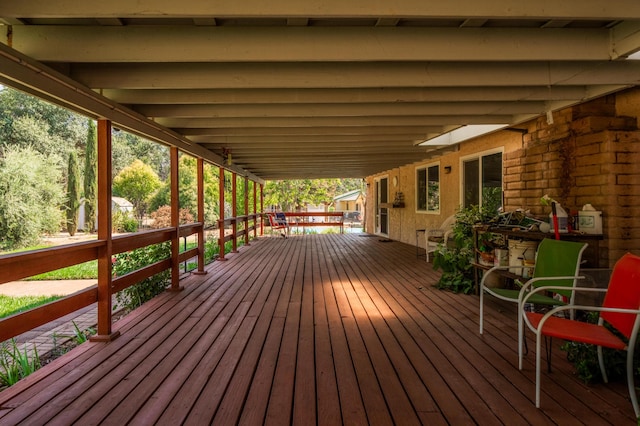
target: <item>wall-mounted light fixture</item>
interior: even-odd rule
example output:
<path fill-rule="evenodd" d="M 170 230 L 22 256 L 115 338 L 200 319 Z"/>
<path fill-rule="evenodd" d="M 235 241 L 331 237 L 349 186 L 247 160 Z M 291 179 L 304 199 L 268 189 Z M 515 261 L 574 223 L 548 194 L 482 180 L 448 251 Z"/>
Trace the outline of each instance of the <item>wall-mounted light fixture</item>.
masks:
<path fill-rule="evenodd" d="M 450 174 L 452 169 L 452 166 L 444 166 L 444 173 L 446 174 Z"/>

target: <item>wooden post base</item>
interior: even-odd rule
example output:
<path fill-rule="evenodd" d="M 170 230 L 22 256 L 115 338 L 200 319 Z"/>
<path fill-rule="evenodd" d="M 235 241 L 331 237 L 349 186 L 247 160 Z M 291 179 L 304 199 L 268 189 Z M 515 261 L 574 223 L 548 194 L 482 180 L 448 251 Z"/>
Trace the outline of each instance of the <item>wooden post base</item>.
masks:
<path fill-rule="evenodd" d="M 109 342 L 114 340 L 121 335 L 119 331 L 115 331 L 110 334 L 106 335 L 97 335 L 91 336 L 89 337 L 89 341 L 94 342 L 102 342 L 104 343 Z"/>

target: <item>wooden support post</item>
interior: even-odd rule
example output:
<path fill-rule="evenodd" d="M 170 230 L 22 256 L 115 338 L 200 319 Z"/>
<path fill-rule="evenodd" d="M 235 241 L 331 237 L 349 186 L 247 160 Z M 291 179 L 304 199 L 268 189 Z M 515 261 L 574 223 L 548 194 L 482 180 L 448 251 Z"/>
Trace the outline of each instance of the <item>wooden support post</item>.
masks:
<path fill-rule="evenodd" d="M 225 257 L 225 216 L 224 212 L 225 206 L 225 171 L 223 167 L 219 167 L 219 221 L 218 219 L 219 227 L 219 255 L 218 260 L 222 261 L 226 260 Z"/>
<path fill-rule="evenodd" d="M 249 193 L 248 178 L 246 175 L 244 178 L 244 215 L 245 245 L 248 246 L 250 245 L 249 224 Z"/>
<path fill-rule="evenodd" d="M 257 182 L 253 181 L 253 207 L 254 221 L 254 238 L 257 238 L 258 226 L 258 219 L 260 224 L 262 223 L 261 217 L 257 215 Z"/>
<path fill-rule="evenodd" d="M 232 215 L 233 219 L 232 226 L 232 253 L 238 253 L 237 246 L 237 174 L 234 172 L 232 172 Z"/>
<path fill-rule="evenodd" d="M 198 158 L 197 163 L 197 198 L 198 220 L 201 224 L 201 226 L 198 231 L 198 269 L 192 273 L 199 275 L 203 275 L 207 273 L 204 269 L 205 261 L 205 253 L 204 228 L 205 224 L 204 215 L 204 161 L 202 158 Z"/>
<path fill-rule="evenodd" d="M 263 216 L 264 210 L 264 184 L 260 184 L 260 235 L 263 236 L 264 234 L 264 220 Z"/>
<path fill-rule="evenodd" d="M 108 342 L 118 337 L 121 333 L 112 331 L 112 210 L 111 199 L 112 195 L 111 162 L 111 121 L 102 119 L 97 122 L 97 161 L 98 171 L 97 175 L 98 193 L 97 219 L 98 223 L 98 239 L 105 241 L 105 245 L 99 250 L 98 259 L 98 315 L 97 334 L 91 337 L 90 341 L 97 341 Z"/>
<path fill-rule="evenodd" d="M 170 147 L 170 173 L 171 195 L 171 226 L 173 229 L 171 241 L 171 282 L 170 291 L 179 291 L 183 289 L 179 284 L 180 271 L 179 256 L 179 184 L 178 147 Z"/>

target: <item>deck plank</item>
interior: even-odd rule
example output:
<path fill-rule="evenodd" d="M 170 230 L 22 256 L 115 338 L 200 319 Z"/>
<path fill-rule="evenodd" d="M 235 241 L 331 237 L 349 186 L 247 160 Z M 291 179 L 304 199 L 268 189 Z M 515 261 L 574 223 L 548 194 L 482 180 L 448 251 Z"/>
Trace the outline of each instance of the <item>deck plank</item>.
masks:
<path fill-rule="evenodd" d="M 440 275 L 428 263 L 416 258 L 414 246 L 351 234 L 262 238 L 222 261 L 207 266 L 208 275 L 184 278 L 184 292 L 162 294 L 114 325 L 123 335 L 111 343 L 86 343 L 0 394 L 0 424 L 99 424 L 315 424 L 515 424 L 636 424 L 624 383 L 586 386 L 576 378 L 563 352 L 554 348 L 552 373 L 543 373 L 542 410 L 534 406 L 534 356 L 527 355 L 523 371 L 517 369 L 515 307 L 488 300 L 485 334 L 478 335 L 478 296 L 449 293 L 432 287 Z"/>

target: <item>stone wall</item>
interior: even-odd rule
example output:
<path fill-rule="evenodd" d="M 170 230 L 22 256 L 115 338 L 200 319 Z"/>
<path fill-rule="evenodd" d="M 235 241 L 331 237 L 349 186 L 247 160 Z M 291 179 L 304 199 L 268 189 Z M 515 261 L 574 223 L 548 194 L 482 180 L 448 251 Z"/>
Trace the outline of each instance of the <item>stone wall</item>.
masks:
<path fill-rule="evenodd" d="M 555 113 L 551 125 L 544 116 L 532 123 L 528 128 L 529 132 L 523 136 L 523 148 L 504 154 L 505 209 L 510 210 L 518 208 L 529 209 L 535 216 L 546 217 L 551 209 L 540 204 L 540 199 L 545 193 L 560 202 L 567 211 L 581 209 L 587 202 L 603 212 L 603 229 L 604 239 L 600 244 L 600 265 L 610 266 L 626 252 L 640 250 L 640 224 L 638 216 L 640 212 L 640 133 L 637 129 L 636 117 L 616 117 L 615 99 L 613 95 Z"/>

